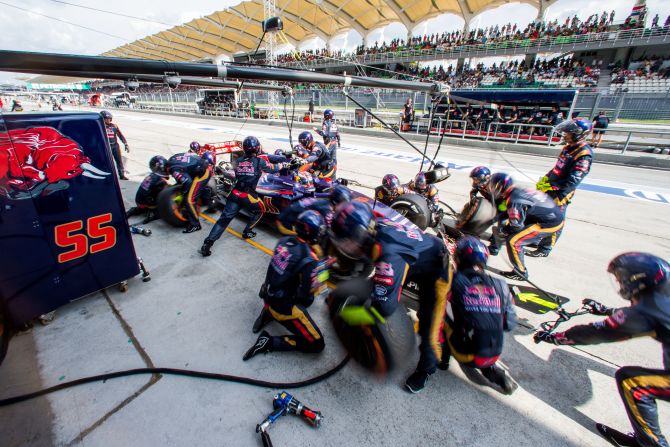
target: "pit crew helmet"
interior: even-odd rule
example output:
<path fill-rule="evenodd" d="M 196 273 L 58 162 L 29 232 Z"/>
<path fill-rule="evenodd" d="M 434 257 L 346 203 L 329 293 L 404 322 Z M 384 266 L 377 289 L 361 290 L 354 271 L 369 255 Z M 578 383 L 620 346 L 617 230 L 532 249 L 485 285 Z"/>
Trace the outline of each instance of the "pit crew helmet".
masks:
<path fill-rule="evenodd" d="M 207 161 L 209 165 L 214 166 L 216 163 L 216 155 L 214 152 L 210 151 L 206 151 L 202 154 L 201 158 L 206 161 Z"/>
<path fill-rule="evenodd" d="M 489 256 L 489 252 L 487 248 L 479 239 L 472 236 L 466 236 L 458 241 L 455 253 L 456 261 L 459 268 L 463 268 L 475 266 L 485 267 Z"/>
<path fill-rule="evenodd" d="M 333 110 L 329 109 L 325 109 L 324 112 L 323 117 L 324 115 L 324 120 L 334 119 L 334 114 Z"/>
<path fill-rule="evenodd" d="M 190 144 L 190 152 L 197 153 L 199 153 L 201 146 L 198 141 L 192 141 Z"/>
<path fill-rule="evenodd" d="M 513 180 L 511 176 L 505 173 L 496 173 L 491 176 L 489 183 L 489 191 L 495 200 L 502 199 L 506 199 L 510 194 L 514 184 Z"/>
<path fill-rule="evenodd" d="M 383 177 L 382 181 L 382 185 L 386 190 L 390 192 L 394 192 L 400 185 L 400 181 L 398 177 L 396 175 L 392 174 L 388 174 Z"/>
<path fill-rule="evenodd" d="M 336 249 L 345 256 L 354 259 L 359 259 L 368 257 L 374 240 L 376 223 L 372 209 L 367 204 L 360 202 L 347 202 L 341 204 L 336 208 L 329 231 L 329 237 Z"/>
<path fill-rule="evenodd" d="M 103 120 L 111 120 L 113 119 L 113 115 L 108 111 L 104 110 L 100 112 L 100 113 L 103 118 Z"/>
<path fill-rule="evenodd" d="M 337 206 L 341 203 L 348 202 L 352 200 L 352 196 L 350 191 L 347 187 L 338 184 L 333 187 L 330 193 L 329 197 L 330 201 L 333 206 Z"/>
<path fill-rule="evenodd" d="M 420 192 L 425 192 L 428 188 L 428 183 L 424 172 L 419 172 L 415 177 L 413 181 L 412 181 L 414 189 Z"/>
<path fill-rule="evenodd" d="M 155 155 L 150 159 L 149 164 L 150 170 L 154 173 L 164 176 L 168 175 L 167 174 L 167 159 L 160 155 Z"/>
<path fill-rule="evenodd" d="M 242 147 L 244 154 L 248 156 L 260 154 L 262 151 L 262 147 L 260 141 L 256 137 L 252 136 L 248 136 L 243 140 Z"/>
<path fill-rule="evenodd" d="M 478 166 L 473 168 L 469 175 L 472 180 L 473 186 L 478 187 L 484 187 L 489 181 L 491 177 L 491 173 L 490 169 L 484 166 Z"/>
<path fill-rule="evenodd" d="M 310 154 L 309 150 L 301 145 L 296 145 L 293 150 L 294 154 L 298 157 L 302 159 L 305 159 L 310 156 Z"/>
<path fill-rule="evenodd" d="M 617 256 L 609 263 L 607 271 L 614 275 L 619 286 L 618 292 L 624 299 L 629 300 L 636 295 L 642 292 L 651 292 L 660 288 L 667 288 L 670 281 L 670 264 L 663 259 L 649 253 L 627 252 Z"/>
<path fill-rule="evenodd" d="M 299 143 L 304 147 L 310 149 L 314 144 L 314 138 L 311 132 L 307 131 L 304 131 L 299 134 L 298 139 Z"/>
<path fill-rule="evenodd" d="M 575 141 L 580 141 L 586 138 L 586 137 L 591 131 L 593 127 L 592 122 L 586 119 L 582 118 L 575 118 L 570 120 L 566 120 L 562 122 L 555 127 L 555 131 L 560 134 L 564 136 L 566 134 L 572 134 Z"/>
<path fill-rule="evenodd" d="M 316 211 L 312 210 L 308 210 L 303 212 L 298 216 L 294 226 L 297 236 L 311 244 L 315 244 L 319 242 L 326 233 L 326 226 L 325 221 L 322 215 Z"/>

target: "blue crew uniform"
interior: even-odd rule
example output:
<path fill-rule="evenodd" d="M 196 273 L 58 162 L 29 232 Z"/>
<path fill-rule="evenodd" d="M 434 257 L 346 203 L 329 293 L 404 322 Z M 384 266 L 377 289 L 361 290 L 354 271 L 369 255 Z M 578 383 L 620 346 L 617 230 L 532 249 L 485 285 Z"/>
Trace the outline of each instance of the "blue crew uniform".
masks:
<path fill-rule="evenodd" d="M 312 163 L 314 171 L 318 172 L 318 177 L 324 179 L 335 180 L 337 166 L 335 145 L 330 145 L 327 147 L 321 143 L 315 141 L 309 156 L 305 159 L 307 163 Z"/>
<path fill-rule="evenodd" d="M 186 202 L 185 212 L 189 222 L 193 226 L 199 226 L 199 219 L 196 204 L 203 192 L 211 175 L 208 162 L 193 153 L 181 153 L 174 155 L 168 159 L 166 170 L 168 174 L 172 175 L 175 179 L 182 187 L 182 193 Z"/>
<path fill-rule="evenodd" d="M 281 211 L 277 220 L 277 226 L 280 232 L 285 235 L 296 235 L 295 231 L 293 227 L 299 215 L 304 211 L 313 210 L 319 213 L 324 219 L 327 225 L 330 225 L 334 210 L 331 202 L 327 199 L 321 199 L 307 197 L 295 201 Z"/>
<path fill-rule="evenodd" d="M 499 215 L 500 223 L 500 232 L 507 237 L 506 244 L 508 256 L 514 267 L 515 272 L 524 277 L 528 276 L 524 261 L 524 247 L 530 244 L 546 242 L 548 247 L 552 248 L 556 240 L 556 234 L 563 228 L 564 216 L 561 210 L 547 194 L 531 189 L 523 189 L 514 187 L 505 202 L 506 214 Z"/>
<path fill-rule="evenodd" d="M 321 331 L 308 313 L 307 308 L 313 303 L 315 295 L 324 290 L 321 273 L 325 270 L 320 247 L 311 245 L 296 236 L 287 236 L 280 239 L 274 250 L 266 275 L 265 281 L 259 294 L 264 301 L 264 314 L 269 316 L 290 331 L 292 335 L 270 336 L 270 351 L 284 351 L 295 350 L 312 353 L 321 352 L 324 348 L 324 341 Z"/>
<path fill-rule="evenodd" d="M 451 286 L 451 265 L 447 262 L 447 251 L 445 245 L 434 236 L 423 233 L 415 227 L 405 227 L 387 220 L 377 220 L 375 240 L 372 252 L 372 260 L 375 264 L 375 273 L 373 279 L 372 303 L 383 316 L 391 315 L 398 307 L 403 285 L 407 279 L 418 284 L 420 305 L 418 313 L 421 357 L 418 368 L 430 373 L 434 372 L 435 366 L 441 355 L 441 345 L 439 341 L 441 323 L 446 309 L 446 292 Z M 446 263 L 447 272 L 444 278 L 439 277 Z"/>
<path fill-rule="evenodd" d="M 334 119 L 328 119 L 323 121 L 321 130 L 315 130 L 319 135 L 323 137 L 325 145 L 329 145 L 336 141 L 338 147 L 341 143 L 338 125 Z"/>
<path fill-rule="evenodd" d="M 119 141 L 121 141 L 127 149 L 127 141 L 117 125 L 114 123 L 107 123 L 106 121 L 105 126 L 106 135 L 108 139 L 112 153 L 117 169 L 120 178 L 125 178 L 123 161 Z"/>
<path fill-rule="evenodd" d="M 256 192 L 257 183 L 264 172 L 278 172 L 283 166 L 269 163 L 264 159 L 255 155 L 246 155 L 236 161 L 235 169 L 236 183 L 231 193 L 227 198 L 225 207 L 220 217 L 205 240 L 205 244 L 210 246 L 219 239 L 230 223 L 237 215 L 241 209 L 246 209 L 250 214 L 250 218 L 243 232 L 243 237 L 250 238 L 256 235 L 251 231 L 261 219 L 265 211 L 265 205 Z"/>
<path fill-rule="evenodd" d="M 633 366 L 624 366 L 616 371 L 615 378 L 619 392 L 634 430 L 636 440 L 643 446 L 653 446 L 668 447 L 668 442 L 662 434 L 658 420 L 658 413 L 656 399 L 670 401 L 670 294 L 667 289 L 663 292 L 656 291 L 641 294 L 638 303 L 626 308 L 616 309 L 607 309 L 605 313 L 609 315 L 605 320 L 573 327 L 564 332 L 553 334 L 555 343 L 565 345 L 587 345 L 620 341 L 646 335 L 650 335 L 662 343 L 664 369 L 652 369 Z"/>

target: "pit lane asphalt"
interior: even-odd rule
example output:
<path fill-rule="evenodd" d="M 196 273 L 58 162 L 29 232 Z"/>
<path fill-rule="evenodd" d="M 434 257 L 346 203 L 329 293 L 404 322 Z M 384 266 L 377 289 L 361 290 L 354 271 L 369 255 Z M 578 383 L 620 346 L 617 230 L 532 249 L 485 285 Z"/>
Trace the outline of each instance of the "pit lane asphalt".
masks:
<path fill-rule="evenodd" d="M 151 283 L 133 279 L 125 295 L 112 288 L 59 309 L 54 323 L 15 338 L 0 371 L 0 395 L 7 396 L 92 374 L 153 364 L 235 374 L 270 380 L 293 381 L 316 375 L 337 364 L 344 354 L 327 322 L 323 302 L 316 302 L 310 312 L 324 333 L 327 347 L 322 354 L 274 353 L 242 362 L 241 355 L 256 340 L 250 329 L 261 305 L 257 293 L 269 259 L 266 254 L 228 233 L 214 246 L 214 256 L 203 260 L 196 251 L 212 224 L 203 220 L 204 230 L 187 236 L 159 221 L 148 225 L 153 231 L 152 237 L 134 236 L 137 251 L 153 274 Z M 507 337 L 503 360 L 521 387 L 511 398 L 470 382 L 454 362 L 449 372 L 435 374 L 422 394 L 410 395 L 401 387 L 406 375 L 412 371 L 418 356 L 409 359 L 400 373 L 381 382 L 352 365 L 328 381 L 294 392 L 296 398 L 326 415 L 322 427 L 316 431 L 294 417 L 285 417 L 269 429 L 275 445 L 550 445 L 608 445 L 594 432 L 594 420 L 628 431 L 629 425 L 612 377 L 617 365 L 661 366 L 660 346 L 650 338 L 578 349 L 534 344 L 523 326 Z M 271 410 L 273 390 L 175 377 L 130 377 L 64 391 L 37 400 L 0 409 L 0 435 L 5 445 L 261 445 L 254 428 Z M 527 260 L 532 280 L 545 289 L 572 299 L 565 307 L 574 310 L 584 296 L 597 298 L 609 305 L 624 305 L 607 279 L 606 264 L 615 255 L 626 250 L 645 250 L 670 259 L 669 227 L 670 205 L 652 200 L 670 192 L 670 176 L 667 172 L 596 164 L 588 178 L 589 182 L 649 193 L 633 198 L 592 191 L 580 190 L 569 209 L 566 229 L 551 258 Z M 256 134 L 267 149 L 288 148 L 286 129 L 248 124 L 240 131 L 237 123 L 152 115 L 133 112 L 115 112 L 115 120 L 132 146 L 127 165 L 132 180 L 120 184 L 129 207 L 138 185 L 148 170 L 146 161 L 157 152 L 167 156 L 185 150 L 191 141 L 214 142 Z M 396 139 L 346 136 L 339 157 L 339 175 L 372 187 L 389 171 L 408 181 L 419 166 L 393 156 L 414 154 Z M 530 184 L 553 165 L 553 159 L 514 154 L 501 154 L 450 145 L 443 148 L 439 159 L 457 164 L 450 179 L 438 185 L 442 199 L 457 209 L 466 201 L 469 166 L 480 164 L 513 169 L 518 180 Z M 262 226 L 255 241 L 272 249 L 278 236 L 271 229 Z M 533 326 L 554 316 L 538 315 L 518 308 L 518 315 Z M 506 270 L 510 267 L 504 253 L 491 260 L 491 265 Z M 661 427 L 670 428 L 668 411 L 661 403 Z M 239 232 L 245 223 L 237 219 L 230 227 Z M 275 323 L 268 330 L 275 335 L 284 331 Z M 565 325 L 594 320 L 585 315 Z"/>

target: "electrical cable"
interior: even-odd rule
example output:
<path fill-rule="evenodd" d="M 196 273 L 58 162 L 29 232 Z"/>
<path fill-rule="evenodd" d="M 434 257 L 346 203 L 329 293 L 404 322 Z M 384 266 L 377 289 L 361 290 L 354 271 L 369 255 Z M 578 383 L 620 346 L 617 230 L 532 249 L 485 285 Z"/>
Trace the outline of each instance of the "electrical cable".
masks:
<path fill-rule="evenodd" d="M 146 368 L 141 368 L 119 371 L 86 377 L 63 383 L 37 391 L 0 400 L 0 407 L 6 406 L 25 401 L 58 391 L 89 383 L 123 377 L 146 374 L 163 374 L 231 382 L 266 388 L 281 389 L 294 389 L 309 386 L 327 379 L 343 369 L 351 358 L 347 355 L 339 364 L 327 371 L 317 376 L 297 382 L 290 382 L 286 383 L 265 381 L 257 379 L 224 374 L 162 367 Z"/>
<path fill-rule="evenodd" d="M 111 37 L 123 40 L 128 42 L 132 42 L 132 40 L 124 37 L 112 34 L 82 25 L 67 21 L 62 19 L 37 12 L 24 8 L 4 2 L 0 1 L 0 4 L 14 8 L 28 13 L 37 15 L 66 24 L 84 29 Z"/>
<path fill-rule="evenodd" d="M 173 27 L 180 26 L 175 24 L 167 23 L 156 20 L 149 19 L 125 14 L 91 7 L 83 5 L 68 2 L 61 0 L 48 0 L 53 2 L 90 10 L 127 18 L 135 19 L 167 26 Z"/>

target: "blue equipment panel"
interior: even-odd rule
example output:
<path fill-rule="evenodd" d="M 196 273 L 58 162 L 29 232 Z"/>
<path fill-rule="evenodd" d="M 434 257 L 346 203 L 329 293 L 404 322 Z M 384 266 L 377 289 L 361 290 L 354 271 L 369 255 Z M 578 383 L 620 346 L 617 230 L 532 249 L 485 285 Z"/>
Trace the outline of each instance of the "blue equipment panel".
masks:
<path fill-rule="evenodd" d="M 137 260 L 102 119 L 98 113 L 60 113 L 56 114 L 0 114 L 0 302 L 11 325 L 15 327 L 71 301 L 133 277 L 139 273 Z"/>

